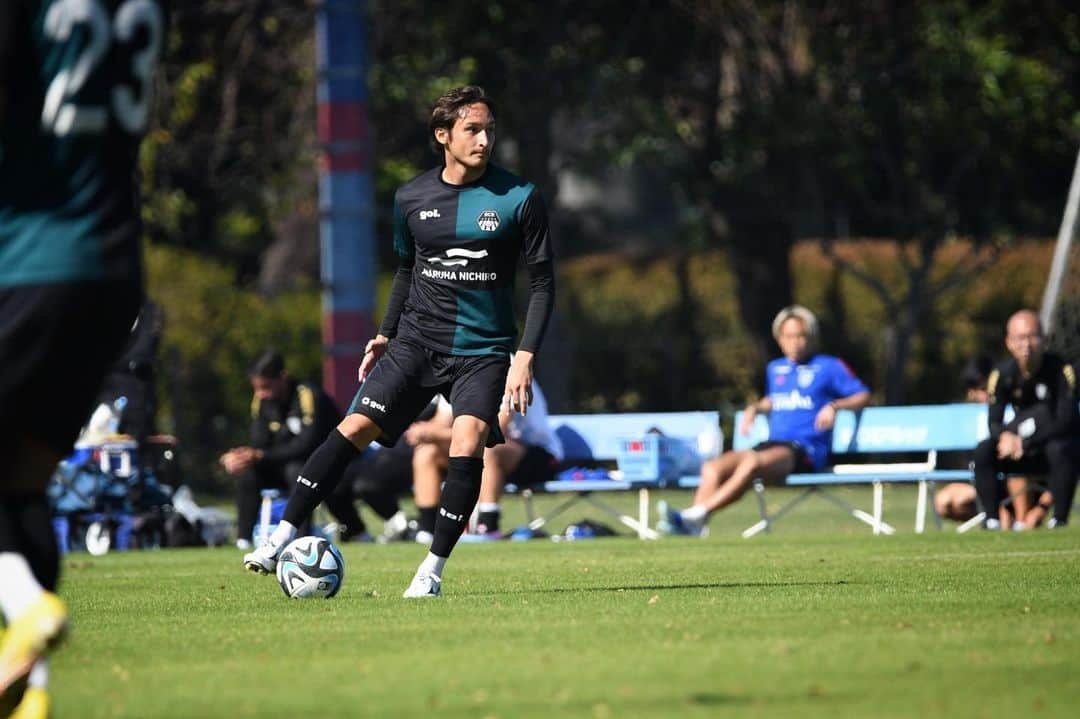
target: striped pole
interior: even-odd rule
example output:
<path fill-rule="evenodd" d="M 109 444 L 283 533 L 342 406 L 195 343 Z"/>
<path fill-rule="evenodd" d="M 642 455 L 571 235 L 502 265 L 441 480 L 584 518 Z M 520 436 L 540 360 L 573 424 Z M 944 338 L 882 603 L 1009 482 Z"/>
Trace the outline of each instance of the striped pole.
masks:
<path fill-rule="evenodd" d="M 368 110 L 366 0 L 322 0 L 317 10 L 316 24 L 318 88 L 318 135 L 321 145 L 319 184 L 324 357 L 324 386 L 342 409 L 347 407 L 357 387 L 357 371 L 366 341 L 374 336 L 373 309 L 377 271 L 374 247 L 374 218 L 373 143 Z"/>

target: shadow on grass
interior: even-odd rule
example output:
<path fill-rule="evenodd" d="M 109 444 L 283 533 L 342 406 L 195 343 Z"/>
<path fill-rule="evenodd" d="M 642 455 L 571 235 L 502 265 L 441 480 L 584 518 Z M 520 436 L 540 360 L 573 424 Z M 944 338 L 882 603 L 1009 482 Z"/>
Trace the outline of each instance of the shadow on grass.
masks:
<path fill-rule="evenodd" d="M 826 702 L 844 699 L 842 695 L 827 691 L 819 685 L 811 684 L 804 692 L 790 691 L 774 694 L 741 695 L 737 694 L 715 693 L 697 693 L 687 696 L 687 702 L 692 705 L 703 706 L 742 705 L 793 704 L 804 706 L 807 700 L 818 702 Z"/>
<path fill-rule="evenodd" d="M 494 592 L 462 592 L 461 595 L 480 596 L 514 594 L 546 594 L 592 592 L 616 592 L 649 591 L 688 589 L 735 589 L 758 588 L 815 587 L 845 586 L 856 583 L 846 580 L 835 580 L 833 581 L 798 581 L 776 582 L 706 582 L 667 584 L 653 584 L 605 586 L 557 587 L 501 590 Z"/>

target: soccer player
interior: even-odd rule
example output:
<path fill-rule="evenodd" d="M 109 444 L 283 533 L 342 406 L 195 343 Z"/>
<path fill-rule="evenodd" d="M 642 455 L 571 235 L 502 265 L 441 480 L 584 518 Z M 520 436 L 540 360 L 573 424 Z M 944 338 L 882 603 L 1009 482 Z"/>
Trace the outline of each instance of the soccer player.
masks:
<path fill-rule="evenodd" d="M 477 501 L 481 484 L 484 448 L 503 442 L 497 416 L 504 396 L 513 410 L 525 414 L 532 397 L 533 362 L 554 304 L 553 258 L 545 206 L 535 186 L 490 162 L 494 139 L 495 111 L 493 102 L 480 87 L 466 86 L 447 91 L 434 105 L 428 135 L 443 164 L 398 188 L 394 206 L 394 245 L 400 261 L 380 331 L 368 344 L 359 371 L 361 385 L 344 420 L 305 464 L 280 524 L 267 543 L 244 557 L 246 568 L 262 573 L 273 572 L 281 548 L 295 536 L 295 529 L 339 480 L 345 465 L 373 439 L 390 447 L 436 393 L 442 393 L 452 404 L 453 420 L 448 469 L 430 549 L 404 594 L 408 599 L 439 596 L 443 569 Z M 522 338 L 512 361 L 509 356 L 516 333 L 513 303 L 513 284 L 518 258 L 523 256 L 529 273 L 530 297 Z"/>
<path fill-rule="evenodd" d="M 769 439 L 748 450 L 728 452 L 703 464 L 701 481 L 691 506 L 681 511 L 668 510 L 665 503 L 660 508 L 660 531 L 671 534 L 702 535 L 711 514 L 740 498 L 757 476 L 767 482 L 781 482 L 789 473 L 821 470 L 826 463 L 831 445 L 831 431 L 839 409 L 857 410 L 866 406 L 870 398 L 869 390 L 841 359 L 814 352 L 819 330 L 816 317 L 805 307 L 793 305 L 780 310 L 773 322 L 772 331 L 783 356 L 770 362 L 766 369 L 766 395 L 746 407 L 738 432 L 748 435 L 757 414 L 769 414 Z"/>
<path fill-rule="evenodd" d="M 6 0 L 0 4 L 0 368 L 0 606 L 7 623 L 0 650 L 0 713 L 8 710 L 22 695 L 21 716 L 47 714 L 44 654 L 65 632 L 69 612 L 55 593 L 60 561 L 45 490 L 57 461 L 70 450 L 108 368 L 124 346 L 142 301 L 141 232 L 135 171 L 139 140 L 147 125 L 152 77 L 164 39 L 164 13 L 155 0 Z"/>

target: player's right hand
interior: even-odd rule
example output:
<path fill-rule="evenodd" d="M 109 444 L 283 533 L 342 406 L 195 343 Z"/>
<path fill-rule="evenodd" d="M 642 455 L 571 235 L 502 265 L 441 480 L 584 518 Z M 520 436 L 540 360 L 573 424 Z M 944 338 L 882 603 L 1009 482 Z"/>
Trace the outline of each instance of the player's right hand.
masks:
<path fill-rule="evenodd" d="M 385 353 L 390 339 L 380 334 L 368 342 L 365 349 L 365 353 L 358 372 L 359 383 L 363 383 L 374 367 L 379 358 Z"/>
<path fill-rule="evenodd" d="M 740 422 L 739 431 L 742 436 L 749 436 L 751 432 L 756 414 L 756 406 L 751 405 L 744 411 Z"/>

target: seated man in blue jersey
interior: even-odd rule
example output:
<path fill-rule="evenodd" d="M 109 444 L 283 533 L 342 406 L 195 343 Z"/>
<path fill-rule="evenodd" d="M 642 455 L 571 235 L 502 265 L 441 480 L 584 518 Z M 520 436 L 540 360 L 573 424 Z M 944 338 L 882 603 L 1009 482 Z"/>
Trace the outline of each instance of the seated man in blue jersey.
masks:
<path fill-rule="evenodd" d="M 767 482 L 780 482 L 793 472 L 821 471 L 828 459 L 832 429 L 839 409 L 857 410 L 866 406 L 870 399 L 869 389 L 841 359 L 814 352 L 819 330 L 816 317 L 805 307 L 794 305 L 782 309 L 773 320 L 772 331 L 783 355 L 766 366 L 766 395 L 747 406 L 737 431 L 748 435 L 757 414 L 769 414 L 769 439 L 748 450 L 730 451 L 703 464 L 701 481 L 691 506 L 680 512 L 661 506 L 660 532 L 701 536 L 712 513 L 738 500 L 757 477 Z"/>

